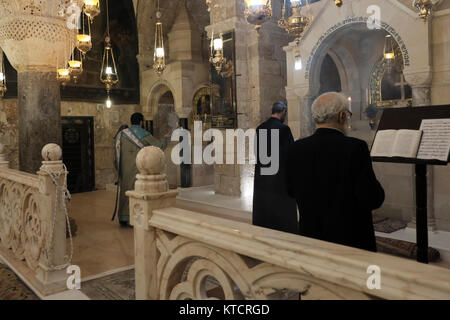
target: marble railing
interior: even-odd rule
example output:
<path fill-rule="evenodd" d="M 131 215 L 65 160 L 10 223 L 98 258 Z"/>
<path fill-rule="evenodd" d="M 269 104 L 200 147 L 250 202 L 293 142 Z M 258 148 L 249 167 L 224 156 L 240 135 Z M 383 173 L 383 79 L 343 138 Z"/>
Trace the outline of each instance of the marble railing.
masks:
<path fill-rule="evenodd" d="M 303 299 L 450 299 L 450 270 L 445 269 L 391 256 L 369 252 L 257 227 L 244 223 L 180 209 L 174 207 L 177 192 L 168 190 L 164 169 L 164 154 L 157 148 L 150 147 L 141 150 L 137 158 L 137 166 L 141 173 L 137 178 L 135 190 L 127 193 L 130 198 L 131 223 L 135 226 L 136 299 L 239 299 L 298 299 L 300 293 Z"/>
<path fill-rule="evenodd" d="M 0 144 L 0 254 L 5 262 L 34 287 L 43 294 L 53 291 L 65 281 L 65 274 L 61 267 L 65 264 L 66 256 L 66 227 L 62 204 L 65 200 L 62 189 L 57 188 L 55 182 L 59 185 L 64 185 L 65 179 L 67 173 L 61 160 L 62 151 L 58 145 L 50 144 L 43 148 L 42 153 L 44 160 L 39 172 L 35 175 L 15 170 L 9 169 L 9 165 L 2 153 L 3 149 Z"/>

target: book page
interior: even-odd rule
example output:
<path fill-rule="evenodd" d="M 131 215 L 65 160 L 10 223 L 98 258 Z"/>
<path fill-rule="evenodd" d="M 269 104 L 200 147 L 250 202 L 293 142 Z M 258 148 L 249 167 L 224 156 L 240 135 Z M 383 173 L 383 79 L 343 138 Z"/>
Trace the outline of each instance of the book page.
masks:
<path fill-rule="evenodd" d="M 371 153 L 372 158 L 373 157 L 391 157 L 397 132 L 397 130 L 385 130 L 381 131 L 378 131 L 375 140 Z"/>
<path fill-rule="evenodd" d="M 450 119 L 435 119 L 431 120 L 422 120 L 421 130 L 423 131 L 423 136 L 418 155 L 418 159 L 431 160 L 438 160 L 447 162 L 449 157 L 450 149 Z"/>
<path fill-rule="evenodd" d="M 422 136 L 422 131 L 414 130 L 399 130 L 396 137 L 392 153 L 393 158 L 394 157 L 411 158 L 415 159 L 417 157 L 418 151 Z"/>

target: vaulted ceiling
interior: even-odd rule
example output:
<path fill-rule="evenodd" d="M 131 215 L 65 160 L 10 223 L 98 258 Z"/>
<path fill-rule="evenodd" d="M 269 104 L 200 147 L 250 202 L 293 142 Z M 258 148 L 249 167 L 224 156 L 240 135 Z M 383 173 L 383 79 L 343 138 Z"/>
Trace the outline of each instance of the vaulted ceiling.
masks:
<path fill-rule="evenodd" d="M 203 33 L 206 26 L 209 25 L 210 19 L 205 0 L 160 0 L 160 10 L 162 14 L 162 18 L 164 33 L 167 34 L 171 30 L 179 11 L 179 7 L 186 5 L 195 25 L 196 25 L 201 33 Z M 137 0 L 136 7 L 136 11 L 139 34 L 139 53 L 144 55 L 152 52 L 154 44 L 154 37 L 156 20 L 157 4 L 157 0 Z"/>

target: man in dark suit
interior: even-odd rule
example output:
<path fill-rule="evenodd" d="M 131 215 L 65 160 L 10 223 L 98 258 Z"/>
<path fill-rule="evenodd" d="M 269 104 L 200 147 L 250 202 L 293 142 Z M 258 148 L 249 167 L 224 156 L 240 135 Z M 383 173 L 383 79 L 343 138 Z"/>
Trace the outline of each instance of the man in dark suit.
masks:
<path fill-rule="evenodd" d="M 294 142 L 290 128 L 284 124 L 287 114 L 287 106 L 282 102 L 276 102 L 272 108 L 272 117 L 257 128 L 256 145 L 257 164 L 255 170 L 254 188 L 253 209 L 253 225 L 296 234 L 298 229 L 297 206 L 294 198 L 290 197 L 287 192 L 286 177 L 286 163 L 288 146 Z M 272 162 L 268 163 L 261 158 L 267 156 L 271 158 Z M 278 133 L 278 139 L 272 141 L 272 133 L 276 138 Z M 279 148 L 272 144 L 277 143 Z"/>
<path fill-rule="evenodd" d="M 382 206 L 385 198 L 384 190 L 375 176 L 367 143 L 358 139 L 347 137 L 345 133 L 351 113 L 348 108 L 348 101 L 344 96 L 338 93 L 331 92 L 321 96 L 312 104 L 312 116 L 318 128 L 315 134 L 310 137 L 300 140 L 290 146 L 288 153 L 288 190 L 290 195 L 296 198 L 300 213 L 299 231 L 300 235 L 326 241 L 376 252 L 376 243 L 373 224 L 372 211 Z"/>

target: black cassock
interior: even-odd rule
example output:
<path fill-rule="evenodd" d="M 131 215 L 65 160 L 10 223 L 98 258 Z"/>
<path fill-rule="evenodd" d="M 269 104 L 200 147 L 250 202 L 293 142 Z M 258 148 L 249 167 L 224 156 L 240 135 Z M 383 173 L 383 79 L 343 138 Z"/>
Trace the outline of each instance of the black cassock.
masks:
<path fill-rule="evenodd" d="M 385 197 L 384 191 L 374 173 L 367 143 L 358 139 L 347 137 L 340 131 L 332 129 L 318 129 L 314 135 L 296 142 L 290 146 L 288 154 L 288 189 L 290 194 L 296 198 L 300 213 L 299 233 L 304 236 L 376 252 L 376 243 L 373 224 L 372 210 L 379 208 L 383 204 Z"/>
<path fill-rule="evenodd" d="M 288 195 L 286 181 L 286 159 L 288 148 L 294 141 L 290 128 L 282 123 L 281 121 L 275 118 L 272 118 L 260 125 L 257 129 L 256 146 L 257 164 L 255 170 L 254 188 L 253 209 L 253 225 L 290 233 L 297 233 L 298 229 L 297 214 L 297 206 L 295 200 Z M 280 146 L 279 153 L 279 172 L 275 175 L 261 175 L 261 167 L 270 167 L 270 165 L 262 165 L 259 156 L 259 144 L 261 129 L 267 129 L 267 134 L 268 154 L 271 155 L 271 129 L 279 129 Z"/>

